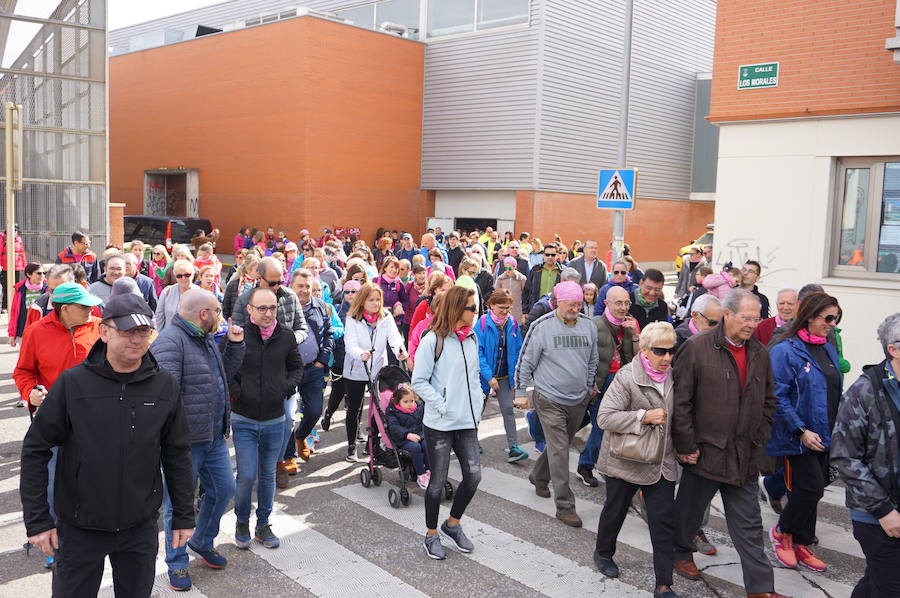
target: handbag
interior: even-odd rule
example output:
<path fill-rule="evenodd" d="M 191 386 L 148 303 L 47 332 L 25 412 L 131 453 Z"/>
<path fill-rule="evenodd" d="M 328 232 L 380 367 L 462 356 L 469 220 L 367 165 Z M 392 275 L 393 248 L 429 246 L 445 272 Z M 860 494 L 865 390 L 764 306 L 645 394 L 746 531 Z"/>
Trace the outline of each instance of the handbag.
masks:
<path fill-rule="evenodd" d="M 609 438 L 609 449 L 610 455 L 625 460 L 648 464 L 660 464 L 663 460 L 666 442 L 665 436 L 666 430 L 664 425 L 646 426 L 641 434 L 620 433 L 607 431 L 606 434 Z"/>

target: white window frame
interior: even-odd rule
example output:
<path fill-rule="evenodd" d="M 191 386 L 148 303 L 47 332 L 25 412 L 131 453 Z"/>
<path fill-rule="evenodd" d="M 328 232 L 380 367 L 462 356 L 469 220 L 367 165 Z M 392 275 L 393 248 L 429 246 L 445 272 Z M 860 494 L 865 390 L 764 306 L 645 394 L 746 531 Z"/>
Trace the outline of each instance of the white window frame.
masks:
<path fill-rule="evenodd" d="M 527 4 L 526 13 L 527 17 L 525 22 L 498 27 L 478 29 L 478 12 L 479 6 L 482 0 L 475 0 L 473 8 L 473 30 L 471 31 L 442 35 L 433 36 L 428 34 L 428 6 L 431 0 L 421 0 L 420 17 L 420 41 L 443 40 L 456 39 L 460 38 L 521 29 L 526 29 L 531 26 L 532 4 L 532 0 L 528 0 Z"/>
<path fill-rule="evenodd" d="M 883 202 L 883 191 L 885 162 L 900 162 L 900 156 L 881 156 L 879 157 L 858 157 L 838 158 L 836 162 L 834 191 L 832 199 L 832 213 L 830 234 L 829 275 L 836 278 L 861 279 L 883 281 L 900 281 L 900 273 L 877 272 L 877 258 L 880 239 L 880 224 Z M 859 266 L 839 264 L 844 191 L 847 169 L 869 168 L 869 179 L 868 202 L 866 213 L 866 237 L 863 264 Z"/>

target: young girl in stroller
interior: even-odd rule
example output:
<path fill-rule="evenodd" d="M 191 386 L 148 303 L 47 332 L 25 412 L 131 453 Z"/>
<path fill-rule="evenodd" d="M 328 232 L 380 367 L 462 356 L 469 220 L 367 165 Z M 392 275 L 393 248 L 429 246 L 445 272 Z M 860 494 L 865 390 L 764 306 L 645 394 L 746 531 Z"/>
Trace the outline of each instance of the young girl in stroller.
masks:
<path fill-rule="evenodd" d="M 417 396 L 407 384 L 402 384 L 393 391 L 390 403 L 386 411 L 385 415 L 391 440 L 397 448 L 407 451 L 410 455 L 417 478 L 418 487 L 426 489 L 430 478 L 430 473 L 423 434 L 424 405 L 417 400 Z"/>

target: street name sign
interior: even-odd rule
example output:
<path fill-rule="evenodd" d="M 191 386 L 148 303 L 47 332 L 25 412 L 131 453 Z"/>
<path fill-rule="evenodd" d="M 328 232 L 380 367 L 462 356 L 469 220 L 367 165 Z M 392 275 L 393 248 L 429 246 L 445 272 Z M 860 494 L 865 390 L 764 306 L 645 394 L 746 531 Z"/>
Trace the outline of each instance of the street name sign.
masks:
<path fill-rule="evenodd" d="M 738 90 L 765 88 L 778 86 L 779 67 L 779 62 L 745 65 L 739 66 L 738 75 Z"/>

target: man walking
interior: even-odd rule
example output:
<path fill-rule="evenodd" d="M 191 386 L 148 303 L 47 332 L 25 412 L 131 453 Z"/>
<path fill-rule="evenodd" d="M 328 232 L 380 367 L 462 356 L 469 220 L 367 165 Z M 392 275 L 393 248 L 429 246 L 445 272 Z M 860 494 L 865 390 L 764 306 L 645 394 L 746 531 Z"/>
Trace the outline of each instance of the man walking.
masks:
<path fill-rule="evenodd" d="M 276 295 L 278 307 L 276 317 L 278 323 L 293 331 L 296 341 L 299 345 L 306 339 L 308 332 L 304 316 L 296 295 L 292 290 L 283 285 L 284 271 L 279 259 L 272 257 L 266 257 L 261 260 L 257 267 L 258 276 L 257 281 L 257 288 L 269 289 Z M 237 300 L 232 312 L 232 319 L 233 323 L 243 328 L 248 326 L 248 314 L 247 307 L 253 288 L 244 292 Z"/>
<path fill-rule="evenodd" d="M 599 246 L 596 240 L 588 239 L 585 243 L 583 249 L 583 255 L 569 262 L 568 267 L 578 270 L 581 276 L 581 280 L 583 284 L 592 283 L 599 289 L 603 287 L 607 282 L 607 271 L 606 266 L 602 261 L 598 259 Z"/>
<path fill-rule="evenodd" d="M 173 500 L 173 546 L 183 546 L 194 532 L 190 451 L 186 421 L 176 382 L 148 353 L 152 328 L 152 312 L 141 298 L 131 293 L 112 297 L 106 305 L 100 327 L 100 341 L 94 345 L 84 362 L 62 373 L 41 406 L 25 438 L 22 449 L 20 491 L 28 540 L 49 556 L 56 555 L 52 595 L 60 597 L 96 596 L 100 586 L 105 559 L 108 555 L 113 569 L 113 582 L 116 596 L 149 597 L 152 590 L 158 546 L 157 518 L 163 495 L 163 473 Z M 47 493 L 47 466 L 53 447 L 59 447 L 58 480 L 55 495 L 56 524 L 51 516 Z"/>
<path fill-rule="evenodd" d="M 589 401 L 593 395 L 595 373 L 598 362 L 595 325 L 589 318 L 581 313 L 583 293 L 578 283 L 567 281 L 557 285 L 553 290 L 557 308 L 534 322 L 530 327 L 521 350 L 516 369 L 516 386 L 522 396 L 527 386 L 534 384 L 534 404 L 541 422 L 546 440 L 546 449 L 538 459 L 529 478 L 538 496 L 550 498 L 549 486 L 552 480 L 557 510 L 556 517 L 568 526 L 581 527 L 582 521 L 575 511 L 574 495 L 569 486 L 568 452 L 573 438 L 580 427 Z M 527 406 L 527 399 L 521 397 L 516 400 L 517 407 Z"/>
<path fill-rule="evenodd" d="M 535 265 L 528 274 L 522 293 L 522 312 L 528 314 L 535 303 L 542 297 L 549 294 L 556 284 L 560 282 L 561 267 L 557 260 L 558 251 L 556 245 L 549 243 L 543 249 L 543 263 Z"/>
<path fill-rule="evenodd" d="M 637 288 L 631 292 L 631 298 L 632 304 L 629 313 L 637 320 L 640 331 L 650 323 L 660 321 L 672 322 L 668 306 L 663 297 L 663 288 L 665 280 L 663 273 L 657 269 L 651 268 L 646 271 Z"/>
<path fill-rule="evenodd" d="M 700 332 L 716 326 L 722 318 L 723 309 L 719 300 L 714 296 L 710 294 L 701 295 L 692 305 L 691 310 L 690 317 L 675 329 L 676 335 L 676 348 L 679 348 L 687 339 Z"/>
<path fill-rule="evenodd" d="M 753 293 L 760 302 L 760 317 L 763 319 L 769 318 L 770 310 L 770 306 L 769 299 L 763 294 L 759 290 L 756 284 L 761 275 L 761 264 L 754 260 L 747 260 L 741 269 L 742 277 L 740 287 Z"/>
<path fill-rule="evenodd" d="M 125 275 L 125 258 L 121 255 L 114 255 L 109 257 L 106 261 L 103 278 L 94 282 L 88 287 L 88 291 L 105 303 L 110 297 L 113 283 L 117 280 Z"/>
<path fill-rule="evenodd" d="M 229 418 L 228 382 L 240 368 L 244 354 L 243 330 L 235 325 L 229 326 L 221 354 L 213 336 L 219 331 L 221 309 L 215 295 L 197 287 L 181 295 L 178 313 L 152 344 L 151 351 L 161 367 L 176 379 L 187 417 L 192 466 L 192 478 L 194 487 L 199 478 L 205 491 L 197 517 L 195 534 L 187 545 L 209 567 L 216 569 L 224 568 L 228 560 L 214 549 L 213 542 L 219 531 L 220 520 L 234 495 L 235 484 L 226 440 L 230 433 Z M 167 542 L 166 557 L 170 587 L 178 592 L 190 589 L 191 581 L 188 571 L 188 555 L 184 546 L 175 548 L 171 546 L 172 535 L 173 507 L 167 491 L 164 497 L 164 522 Z"/>
<path fill-rule="evenodd" d="M 134 279 L 142 296 L 147 302 L 151 309 L 155 311 L 157 304 L 157 297 L 153 280 L 148 276 L 140 272 L 140 265 L 142 262 L 132 253 L 128 253 L 123 256 L 125 260 L 125 276 L 129 277 Z"/>
<path fill-rule="evenodd" d="M 750 291 L 734 288 L 723 302 L 723 321 L 713 328 L 695 335 L 686 341 L 679 351 L 674 374 L 674 399 L 672 434 L 678 459 L 685 465 L 676 499 L 675 571 L 687 579 L 698 580 L 702 577 L 693 560 L 694 540 L 706 507 L 717 491 L 722 494 L 729 533 L 742 563 L 744 586 L 749 598 L 776 598 L 772 566 L 764 553 L 761 515 L 757 494 L 758 467 L 763 447 L 770 434 L 775 408 L 774 384 L 767 350 L 752 336 L 760 318 L 759 301 Z"/>
<path fill-rule="evenodd" d="M 68 246 L 65 250 L 59 253 L 56 259 L 56 264 L 80 264 L 84 269 L 87 275 L 87 283 L 95 282 L 100 279 L 100 273 L 95 254 L 90 250 L 90 238 L 81 232 L 77 231 L 71 234 L 72 245 Z"/>

